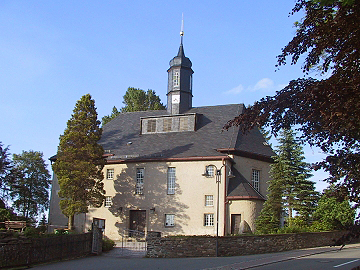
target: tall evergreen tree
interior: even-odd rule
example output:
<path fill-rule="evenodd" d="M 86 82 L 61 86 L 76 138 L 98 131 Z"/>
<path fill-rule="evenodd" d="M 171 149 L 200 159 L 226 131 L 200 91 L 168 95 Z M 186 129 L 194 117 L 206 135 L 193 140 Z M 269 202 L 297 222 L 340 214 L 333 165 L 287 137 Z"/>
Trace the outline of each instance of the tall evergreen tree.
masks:
<path fill-rule="evenodd" d="M 268 197 L 264 204 L 263 209 L 262 209 L 258 218 L 255 222 L 256 228 L 257 233 L 264 234 L 275 233 L 279 229 L 280 225 L 280 220 L 283 212 L 282 199 L 282 188 L 280 184 L 274 180 L 269 181 L 268 193 Z M 271 168 L 271 174 L 274 175 L 278 174 L 277 170 L 282 169 L 279 166 Z"/>
<path fill-rule="evenodd" d="M 279 145 L 275 151 L 278 155 L 274 157 L 274 164 L 271 164 L 271 168 L 270 172 L 271 178 L 268 190 L 268 200 L 266 201 L 258 219 L 256 222 L 257 230 L 261 233 L 270 233 L 276 231 L 280 226 L 280 219 L 283 212 L 287 211 L 290 221 L 294 211 L 296 211 L 301 219 L 308 222 L 311 214 L 315 207 L 317 196 L 317 192 L 315 191 L 314 182 L 307 179 L 312 176 L 310 166 L 304 160 L 303 151 L 301 146 L 295 138 L 294 133 L 291 129 L 281 131 L 278 141 Z"/>
<path fill-rule="evenodd" d="M 40 152 L 29 150 L 31 151 L 23 151 L 21 155 L 13 154 L 14 171 L 15 176 L 10 190 L 10 195 L 13 200 L 13 205 L 17 211 L 21 213 L 26 218 L 32 218 L 43 212 L 48 208 L 49 202 L 49 196 L 48 191 L 50 184 L 50 174 L 46 167 L 47 166 L 43 158 L 43 154 Z"/>
<path fill-rule="evenodd" d="M 74 229 L 74 215 L 80 213 L 87 213 L 89 204 L 99 208 L 104 201 L 103 176 L 102 169 L 104 165 L 103 153 L 104 153 L 102 146 L 97 143 L 101 139 L 102 130 L 100 127 L 100 121 L 97 120 L 97 114 L 94 100 L 92 100 L 90 94 L 83 96 L 76 104 L 71 117 L 63 134 L 60 138 L 56 160 L 53 164 L 53 169 L 58 178 L 60 189 L 59 193 L 60 201 L 60 207 L 64 215 L 68 217 L 68 229 Z"/>
<path fill-rule="evenodd" d="M 310 214 L 313 210 L 315 206 L 317 196 L 315 191 L 314 182 L 308 180 L 312 175 L 310 174 L 311 170 L 309 164 L 304 161 L 304 153 L 300 144 L 295 138 L 294 133 L 291 129 L 285 129 L 280 134 L 280 138 L 278 139 L 279 145 L 276 151 L 277 155 L 274 159 L 275 163 L 271 165 L 273 167 L 279 167 L 282 169 L 276 171 L 281 174 L 272 175 L 272 178 L 276 179 L 283 188 L 283 207 L 287 209 L 289 218 L 293 216 L 294 209 L 304 220 L 308 220 Z"/>

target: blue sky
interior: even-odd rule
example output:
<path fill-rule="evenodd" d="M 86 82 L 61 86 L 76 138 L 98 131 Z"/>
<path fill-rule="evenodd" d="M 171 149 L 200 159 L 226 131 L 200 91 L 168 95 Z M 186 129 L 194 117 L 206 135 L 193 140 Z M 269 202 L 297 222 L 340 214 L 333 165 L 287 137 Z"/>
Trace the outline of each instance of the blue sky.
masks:
<path fill-rule="evenodd" d="M 288 65 L 275 72 L 276 57 L 295 34 L 293 23 L 301 18 L 301 14 L 288 17 L 296 0 L 214 1 L 162 1 L 99 1 L 53 0 L 11 1 L 5 0 L 0 2 L 0 68 L 1 118 L 0 141 L 10 146 L 10 153 L 20 153 L 24 150 L 34 150 L 43 152 L 46 159 L 56 153 L 59 137 L 63 133 L 76 101 L 89 92 L 95 100 L 99 117 L 110 114 L 113 106 L 121 107 L 123 96 L 129 86 L 155 90 L 165 103 L 169 62 L 177 53 L 180 41 L 181 16 L 184 12 L 184 47 L 186 56 L 193 62 L 193 106 L 202 106 L 239 103 L 251 104 L 262 97 L 272 95 L 286 85 L 290 80 L 303 76 L 300 65 Z M 319 150 L 306 148 L 307 162 L 313 162 L 321 158 Z M 312 179 L 323 178 L 320 173 Z M 318 189 L 324 188 L 325 184 L 319 184 Z"/>

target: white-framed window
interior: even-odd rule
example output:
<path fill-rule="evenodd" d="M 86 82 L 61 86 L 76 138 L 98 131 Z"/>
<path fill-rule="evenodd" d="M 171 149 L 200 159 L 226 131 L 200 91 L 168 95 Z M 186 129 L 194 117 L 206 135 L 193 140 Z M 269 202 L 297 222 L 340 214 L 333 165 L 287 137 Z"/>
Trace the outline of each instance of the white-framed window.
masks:
<path fill-rule="evenodd" d="M 213 206 L 214 204 L 214 200 L 213 195 L 205 195 L 205 206 Z"/>
<path fill-rule="evenodd" d="M 259 190 L 260 174 L 260 170 L 253 169 L 252 172 L 252 178 L 251 176 L 252 185 L 258 192 Z"/>
<path fill-rule="evenodd" d="M 156 120 L 154 119 L 149 119 L 147 122 L 147 132 L 156 132 Z"/>
<path fill-rule="evenodd" d="M 172 118 L 164 118 L 163 121 L 163 130 L 164 132 L 168 132 L 172 130 Z"/>
<path fill-rule="evenodd" d="M 106 179 L 110 179 L 110 180 L 114 179 L 114 169 L 108 169 L 107 168 Z"/>
<path fill-rule="evenodd" d="M 112 197 L 110 196 L 105 196 L 105 200 L 104 205 L 106 207 L 111 207 L 112 205 Z"/>
<path fill-rule="evenodd" d="M 172 167 L 170 167 L 168 168 L 167 177 L 167 194 L 175 194 L 175 190 L 176 176 L 176 168 Z"/>
<path fill-rule="evenodd" d="M 179 84 L 179 71 L 174 71 L 173 76 L 173 86 L 175 87 L 179 86 L 180 82 Z"/>
<path fill-rule="evenodd" d="M 165 214 L 165 226 L 168 227 L 173 227 L 175 225 L 174 220 L 175 215 L 173 214 Z"/>
<path fill-rule="evenodd" d="M 204 226 L 214 226 L 214 214 L 204 214 Z"/>
<path fill-rule="evenodd" d="M 135 194 L 141 195 L 143 194 L 144 180 L 144 168 L 137 168 L 136 171 L 136 183 Z"/>
<path fill-rule="evenodd" d="M 210 166 L 206 166 L 206 177 L 214 177 L 215 173 L 215 167 L 212 165 L 208 165 Z"/>

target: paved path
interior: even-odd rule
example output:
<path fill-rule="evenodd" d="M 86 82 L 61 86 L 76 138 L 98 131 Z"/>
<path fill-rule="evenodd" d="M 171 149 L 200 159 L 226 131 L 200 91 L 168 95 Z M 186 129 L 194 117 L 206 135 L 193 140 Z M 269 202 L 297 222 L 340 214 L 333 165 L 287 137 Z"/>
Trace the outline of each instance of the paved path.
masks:
<path fill-rule="evenodd" d="M 117 242 L 116 240 L 116 247 L 112 250 L 103 254 L 103 256 L 107 257 L 126 258 L 141 258 L 145 257 L 146 253 L 146 242 Z"/>
<path fill-rule="evenodd" d="M 340 248 L 336 247 L 321 247 L 319 248 L 305 249 L 269 254 L 263 254 L 242 256 L 228 257 L 176 258 L 166 258 L 162 259 L 148 258 L 133 258 L 136 253 L 132 253 L 127 257 L 118 257 L 120 251 L 116 249 L 109 253 L 99 256 L 94 256 L 72 260 L 46 264 L 33 267 L 34 270 L 67 270 L 71 269 L 80 270 L 93 270 L 132 269 L 137 269 L 160 270 L 164 269 L 179 270 L 198 270 L 202 269 L 213 270 L 248 269 L 259 266 L 272 265 L 276 266 L 276 262 L 288 261 L 303 257 L 321 253 L 331 252 Z M 346 246 L 346 248 L 360 247 L 360 244 Z"/>

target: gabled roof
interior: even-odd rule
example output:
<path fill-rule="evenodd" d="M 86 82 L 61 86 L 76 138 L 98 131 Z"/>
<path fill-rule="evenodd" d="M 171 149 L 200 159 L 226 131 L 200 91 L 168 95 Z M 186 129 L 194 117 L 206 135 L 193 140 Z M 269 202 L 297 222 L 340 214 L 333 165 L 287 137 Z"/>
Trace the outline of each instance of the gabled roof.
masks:
<path fill-rule="evenodd" d="M 221 130 L 227 121 L 233 118 L 241 113 L 243 109 L 243 104 L 234 104 L 230 105 L 210 106 L 192 108 L 185 113 L 195 113 L 197 116 L 196 131 L 143 134 L 140 134 L 140 120 L 142 117 L 170 115 L 166 110 L 156 111 L 149 111 L 122 113 L 103 127 L 103 134 L 100 143 L 107 153 L 114 155 L 107 160 L 122 160 L 157 159 L 200 157 L 228 157 L 227 153 L 217 151 L 217 149 L 234 149 L 268 157 L 275 155 L 270 147 L 263 144 L 264 139 L 260 132 L 256 129 L 252 130 L 249 134 L 245 135 L 239 134 L 239 127 L 234 127 L 226 131 Z"/>

